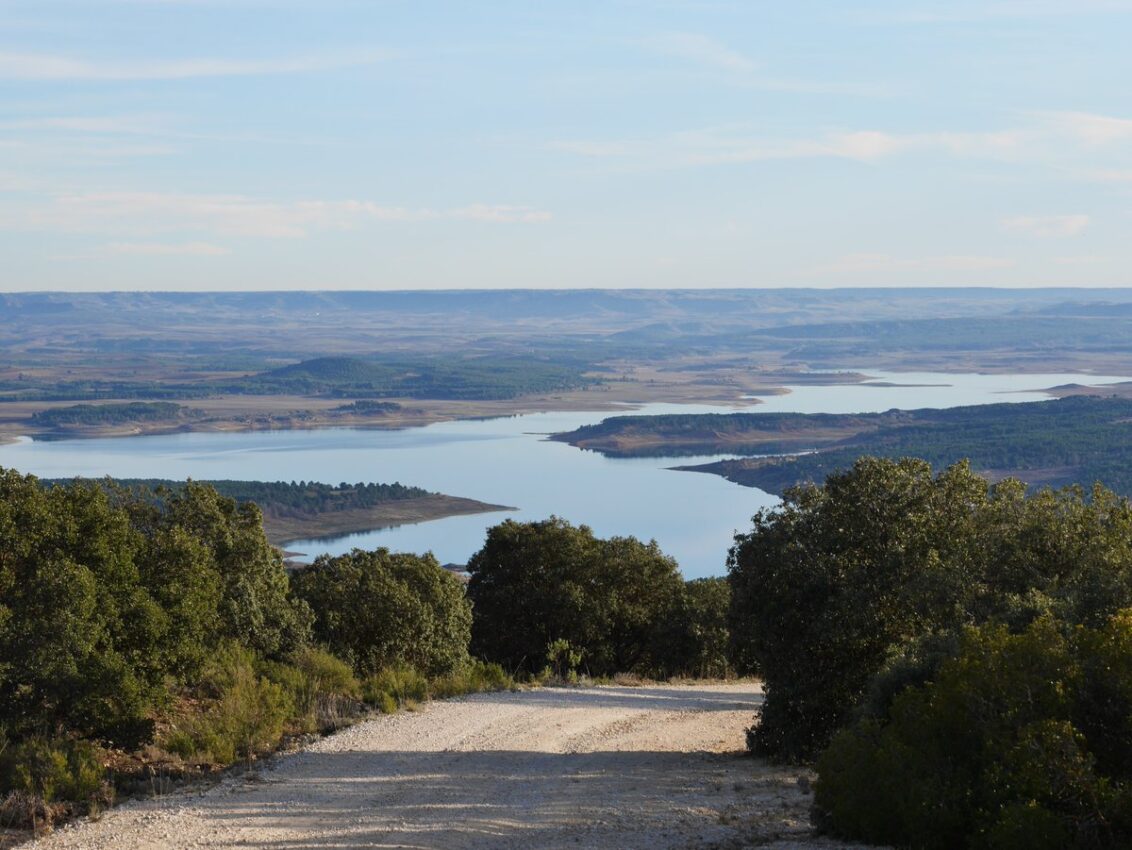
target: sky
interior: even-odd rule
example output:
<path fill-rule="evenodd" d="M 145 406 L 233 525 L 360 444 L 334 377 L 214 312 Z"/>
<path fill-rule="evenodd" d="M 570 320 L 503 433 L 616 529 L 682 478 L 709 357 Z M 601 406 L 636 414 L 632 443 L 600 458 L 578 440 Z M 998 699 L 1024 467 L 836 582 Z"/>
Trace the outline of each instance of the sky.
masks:
<path fill-rule="evenodd" d="M 1129 286 L 1132 274 L 1132 0 L 876 0 L 872 2 L 627 0 L 0 0 L 0 291 L 543 288 L 585 287 Z"/>

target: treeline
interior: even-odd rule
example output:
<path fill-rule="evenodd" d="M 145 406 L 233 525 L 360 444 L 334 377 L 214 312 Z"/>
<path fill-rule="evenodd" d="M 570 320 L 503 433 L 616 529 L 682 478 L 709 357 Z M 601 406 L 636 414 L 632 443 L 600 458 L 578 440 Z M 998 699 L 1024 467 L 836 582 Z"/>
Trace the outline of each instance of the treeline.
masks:
<path fill-rule="evenodd" d="M 191 775 L 272 749 L 284 735 L 333 728 L 371 707 L 388 712 L 414 700 L 511 685 L 511 673 L 569 678 L 631 670 L 652 675 L 727 673 L 727 586 L 722 580 L 684 583 L 672 559 L 633 538 L 596 539 L 590 530 L 558 520 L 496 527 L 473 562 L 469 588 L 430 555 L 357 551 L 338 557 L 324 556 L 291 577 L 263 533 L 261 511 L 196 481 L 158 491 L 82 480 L 45 486 L 36 478 L 0 469 L 0 781 L 2 822 L 34 824 L 146 787 L 156 761 L 165 773 Z M 530 575 L 516 568 L 523 562 L 545 565 Z M 106 772 L 108 760 L 120 766 L 113 776 Z"/>
<path fill-rule="evenodd" d="M 753 751 L 781 760 L 816 760 L 815 815 L 822 828 L 840 837 L 899 846 L 933 848 L 1127 847 L 1132 840 L 1132 505 L 1103 488 L 1042 491 L 1030 497 L 1018 480 L 991 485 L 960 463 L 935 476 L 925 461 L 865 458 L 817 486 L 788 490 L 782 506 L 756 514 L 753 531 L 737 537 L 729 562 L 733 656 L 741 670 L 763 676 L 767 700 L 748 740 Z"/>
<path fill-rule="evenodd" d="M 188 408 L 172 402 L 133 402 L 96 405 L 77 405 L 40 411 L 33 414 L 30 421 L 38 426 L 52 428 L 75 426 L 117 425 L 138 422 L 157 422 L 176 421 L 193 412 Z"/>
<path fill-rule="evenodd" d="M 222 480 L 196 482 L 210 487 L 222 496 L 233 499 L 239 504 L 254 503 L 263 513 L 280 516 L 296 515 L 301 516 L 337 511 L 371 508 L 389 502 L 420 498 L 435 494 L 422 488 L 394 483 L 343 483 L 332 485 L 316 482 L 273 482 Z M 111 490 L 124 489 L 131 497 L 160 504 L 169 497 L 177 497 L 191 483 L 164 479 L 101 479 L 93 482 Z M 73 481 L 61 479 L 47 479 L 42 482 L 45 486 L 66 486 Z"/>

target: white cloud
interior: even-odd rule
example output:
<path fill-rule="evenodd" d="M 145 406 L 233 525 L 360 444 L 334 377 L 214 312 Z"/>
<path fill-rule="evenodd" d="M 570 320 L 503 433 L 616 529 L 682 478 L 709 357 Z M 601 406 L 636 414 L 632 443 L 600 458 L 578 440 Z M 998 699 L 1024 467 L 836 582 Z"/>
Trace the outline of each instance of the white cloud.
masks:
<path fill-rule="evenodd" d="M 1079 256 L 1075 256 L 1057 257 L 1052 261 L 1059 266 L 1084 266 L 1097 265 L 1105 262 L 1105 258 L 1094 255 L 1083 255 Z"/>
<path fill-rule="evenodd" d="M 230 249 L 206 242 L 170 243 L 151 243 L 119 242 L 108 244 L 105 248 L 106 253 L 117 255 L 142 256 L 220 256 L 230 254 Z"/>
<path fill-rule="evenodd" d="M 1089 146 L 1099 146 L 1132 139 L 1132 119 L 1122 118 L 1083 112 L 1045 112 L 1037 114 L 1047 122 L 1054 131 L 1067 135 Z"/>
<path fill-rule="evenodd" d="M 1056 17 L 1071 17 L 1089 14 L 1124 13 L 1132 12 L 1132 2 L 1128 0 L 999 0 L 995 2 L 988 0 L 952 0 L 945 4 L 934 3 L 913 5 L 909 3 L 904 4 L 899 11 L 871 17 L 904 23 L 921 24 L 974 22 L 984 21 Z"/>
<path fill-rule="evenodd" d="M 304 56 L 279 59 L 255 60 L 210 58 L 124 62 L 99 62 L 52 54 L 0 52 L 0 79 L 36 81 L 110 81 L 177 80 L 206 77 L 253 76 L 321 71 L 372 64 L 391 58 L 389 52 L 371 51 L 366 53 Z"/>
<path fill-rule="evenodd" d="M 1105 170 L 1087 170 L 1081 175 L 1086 179 L 1093 182 L 1108 183 L 1132 183 L 1132 170 L 1125 170 L 1113 169 Z"/>
<path fill-rule="evenodd" d="M 1025 134 L 1017 131 L 1001 131 L 982 133 L 921 133 L 903 134 L 872 130 L 833 132 L 815 138 L 774 139 L 737 131 L 733 128 L 708 128 L 649 139 L 596 141 L 588 140 L 565 140 L 552 143 L 554 149 L 593 159 L 621 160 L 634 169 L 691 167 L 704 165 L 737 164 L 780 159 L 832 158 L 862 161 L 874 161 L 898 154 L 918 151 L 947 153 L 955 156 L 1009 159 L 1019 156 L 1026 140 Z"/>
<path fill-rule="evenodd" d="M 698 33 L 676 32 L 645 39 L 641 43 L 646 47 L 660 54 L 690 61 L 702 65 L 734 72 L 746 73 L 754 70 L 757 66 L 755 62 L 741 53 L 714 39 Z"/>
<path fill-rule="evenodd" d="M 965 272 L 1011 268 L 1016 262 L 1008 258 L 968 255 L 950 255 L 919 258 L 904 258 L 882 253 L 857 253 L 848 255 L 815 270 L 823 274 L 846 274 L 892 272 L 922 272 L 926 271 Z"/>
<path fill-rule="evenodd" d="M 1003 230 L 1012 233 L 1041 238 L 1062 238 L 1076 236 L 1083 232 L 1090 224 L 1090 216 L 1082 214 L 1069 215 L 1037 216 L 1020 216 L 1005 218 L 1000 223 Z"/>
<path fill-rule="evenodd" d="M 152 116 L 47 116 L 0 121 L 0 129 L 23 131 L 57 131 L 93 134 L 134 135 L 158 135 L 164 133 L 163 125 Z"/>
<path fill-rule="evenodd" d="M 219 235 L 270 238 L 302 238 L 314 231 L 350 230 L 371 222 L 409 222 L 455 220 L 495 223 L 531 223 L 549 221 L 551 213 L 528 206 L 477 204 L 451 209 L 434 209 L 385 206 L 368 201 L 353 200 L 276 202 L 236 195 L 201 195 L 137 192 L 60 194 L 37 206 L 0 208 L 0 227 L 11 230 L 28 229 L 68 232 L 151 234 L 175 232 L 205 232 Z"/>
<path fill-rule="evenodd" d="M 533 223 L 549 221 L 552 217 L 550 212 L 525 206 L 474 204 L 469 206 L 433 215 L 429 217 L 447 218 L 494 223 Z"/>

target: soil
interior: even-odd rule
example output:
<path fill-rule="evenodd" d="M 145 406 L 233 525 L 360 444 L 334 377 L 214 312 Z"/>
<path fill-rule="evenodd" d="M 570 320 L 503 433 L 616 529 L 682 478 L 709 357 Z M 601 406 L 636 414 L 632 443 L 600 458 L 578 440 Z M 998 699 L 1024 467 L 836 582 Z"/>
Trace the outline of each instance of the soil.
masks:
<path fill-rule="evenodd" d="M 797 768 L 771 766 L 744 754 L 744 732 L 763 696 L 757 682 L 639 687 L 553 688 L 479 695 L 429 704 L 421 709 L 367 721 L 204 790 L 127 803 L 94 822 L 75 823 L 26 846 L 40 850 L 117 848 L 258 847 L 283 848 L 630 848 L 847 847 L 812 835 L 808 819 L 810 775 Z"/>

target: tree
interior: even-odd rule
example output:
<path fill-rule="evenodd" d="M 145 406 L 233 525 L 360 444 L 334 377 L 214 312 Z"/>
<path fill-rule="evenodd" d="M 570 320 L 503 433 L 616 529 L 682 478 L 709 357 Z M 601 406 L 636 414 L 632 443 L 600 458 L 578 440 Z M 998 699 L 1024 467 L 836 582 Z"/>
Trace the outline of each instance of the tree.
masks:
<path fill-rule="evenodd" d="M 1011 479 L 992 486 L 961 463 L 935 476 L 926 461 L 861 458 L 848 470 L 829 477 L 824 486 L 789 490 L 781 506 L 756 515 L 752 532 L 738 536 L 729 556 L 733 653 L 741 671 L 758 670 L 766 683 L 767 699 L 750 741 L 755 750 L 784 760 L 812 758 L 850 717 L 875 676 L 890 658 L 923 636 L 995 620 L 1020 630 L 1044 614 L 1054 614 L 1072 623 L 1099 624 L 1132 601 L 1132 506 L 1098 486 L 1088 500 L 1080 489 L 1042 492 L 1027 499 L 1024 485 Z"/>
<path fill-rule="evenodd" d="M 439 565 L 431 554 L 422 556 L 390 552 L 384 548 L 369 552 L 358 550 L 338 557 L 320 556 L 311 566 L 296 575 L 293 582 L 295 595 L 309 605 L 315 616 L 314 636 L 334 653 L 350 661 L 360 675 L 373 674 L 386 667 L 407 665 L 426 675 L 437 676 L 456 671 L 467 663 L 471 626 L 471 608 L 459 579 Z"/>
<path fill-rule="evenodd" d="M 483 548 L 470 559 L 468 593 L 476 610 L 472 636 L 472 652 L 509 669 L 535 672 L 543 666 L 549 645 L 562 640 L 583 653 L 581 666 L 596 675 L 662 667 L 666 660 L 656 656 L 662 633 L 681 595 L 683 584 L 675 561 L 662 553 L 654 542 L 644 543 L 632 537 L 596 538 L 589 526 L 576 526 L 553 516 L 546 521 L 522 523 L 509 520 L 490 529 Z"/>
<path fill-rule="evenodd" d="M 819 778 L 815 788 L 815 811 L 819 825 L 841 837 L 877 843 L 924 848 L 1126 848 L 1132 840 L 1132 764 L 1127 757 L 1132 740 L 1132 612 L 1124 612 L 1098 629 L 1071 628 L 1049 616 L 1042 617 L 1016 635 L 1000 624 L 965 629 L 953 657 L 943 660 L 929 680 L 902 690 L 879 713 L 865 715 L 837 736 L 818 762 Z"/>

